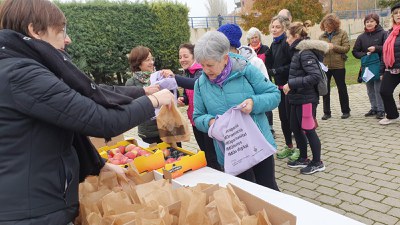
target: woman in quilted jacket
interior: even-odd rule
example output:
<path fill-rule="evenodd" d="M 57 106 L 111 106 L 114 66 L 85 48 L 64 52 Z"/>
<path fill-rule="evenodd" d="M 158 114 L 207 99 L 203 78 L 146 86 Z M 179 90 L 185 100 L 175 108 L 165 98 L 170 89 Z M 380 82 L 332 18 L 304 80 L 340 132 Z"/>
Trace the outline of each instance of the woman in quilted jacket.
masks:
<path fill-rule="evenodd" d="M 316 131 L 315 119 L 317 106 L 319 102 L 319 94 L 316 86 L 322 77 L 319 65 L 320 61 L 323 61 L 323 54 L 327 52 L 329 48 L 327 42 L 316 40 L 307 40 L 307 29 L 301 22 L 296 22 L 291 24 L 287 32 L 287 42 L 295 52 L 292 59 L 290 67 L 288 83 L 284 85 L 283 89 L 289 100 L 290 108 L 290 121 L 291 129 L 295 136 L 296 142 L 300 151 L 300 156 L 298 160 L 288 162 L 287 165 L 292 168 L 301 168 L 300 171 L 303 174 L 312 174 L 319 171 L 324 171 L 325 167 L 321 159 L 321 143 Z M 307 140 L 312 152 L 312 161 L 307 156 Z"/>
<path fill-rule="evenodd" d="M 324 32 L 319 38 L 319 39 L 327 42 L 329 46 L 329 51 L 325 54 L 324 59 L 324 64 L 328 67 L 328 71 L 326 73 L 328 80 L 328 94 L 323 97 L 323 108 L 324 114 L 321 120 L 326 120 L 332 117 L 331 111 L 330 100 L 330 82 L 332 77 L 334 78 L 337 86 L 342 115 L 341 118 L 346 119 L 350 117 L 349 98 L 345 81 L 345 77 L 346 73 L 345 64 L 347 57 L 346 53 L 350 50 L 349 38 L 347 32 L 339 28 L 341 23 L 339 17 L 336 15 L 331 13 L 326 15 L 322 20 L 320 24 L 320 29 Z"/>
<path fill-rule="evenodd" d="M 194 107 L 194 111 L 193 118 L 197 129 L 203 132 L 208 132 L 209 128 L 215 121 L 216 115 L 222 115 L 231 108 L 235 106 L 240 106 L 242 112 L 250 115 L 262 134 L 269 143 L 276 148 L 275 142 L 269 127 L 267 118 L 265 112 L 275 109 L 278 105 L 280 101 L 280 92 L 275 85 L 270 82 L 260 71 L 240 55 L 230 53 L 230 43 L 226 36 L 222 33 L 217 31 L 210 31 L 201 37 L 196 44 L 194 51 L 196 61 L 202 65 L 203 69 L 203 75 L 195 82 Z M 252 181 L 275 190 L 279 190 L 275 180 L 274 157 L 271 155 L 259 163 L 238 176 L 247 180 Z M 214 145 L 218 161 L 222 167 L 224 164 L 224 154 L 216 141 L 214 141 Z"/>

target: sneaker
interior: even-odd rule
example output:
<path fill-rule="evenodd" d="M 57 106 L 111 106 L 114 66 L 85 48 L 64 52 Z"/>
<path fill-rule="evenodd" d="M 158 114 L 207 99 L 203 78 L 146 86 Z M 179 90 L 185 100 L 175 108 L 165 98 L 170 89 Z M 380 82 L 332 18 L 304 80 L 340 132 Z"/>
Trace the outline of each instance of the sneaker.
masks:
<path fill-rule="evenodd" d="M 378 111 L 376 115 L 376 118 L 379 119 L 384 119 L 385 117 L 385 112 L 381 111 Z"/>
<path fill-rule="evenodd" d="M 325 170 L 326 168 L 323 163 L 322 161 L 318 162 L 311 161 L 307 166 L 301 169 L 300 168 L 300 173 L 303 174 L 308 175 L 312 174 L 316 172 L 321 172 Z"/>
<path fill-rule="evenodd" d="M 391 119 L 385 118 L 379 121 L 379 124 L 384 125 L 388 125 L 392 123 L 394 123 L 398 121 L 399 121 L 399 117 L 395 119 Z"/>
<path fill-rule="evenodd" d="M 292 148 L 287 147 L 289 146 L 285 146 L 282 150 L 277 153 L 277 158 L 279 159 L 283 159 L 288 157 L 292 155 L 294 151 L 294 149 Z"/>
<path fill-rule="evenodd" d="M 331 118 L 331 115 L 328 114 L 324 114 L 322 118 L 320 119 L 325 120 L 329 120 L 327 119 Z"/>
<path fill-rule="evenodd" d="M 300 158 L 294 161 L 289 161 L 287 164 L 288 167 L 293 168 L 303 168 L 307 167 L 308 164 L 309 166 L 310 160 L 306 158 L 304 159 L 305 158 Z"/>
<path fill-rule="evenodd" d="M 300 150 L 296 148 L 292 148 L 294 149 L 293 154 L 289 156 L 289 160 L 292 161 L 296 161 L 300 156 Z"/>
<path fill-rule="evenodd" d="M 350 113 L 343 113 L 341 117 L 341 119 L 346 119 L 350 117 Z"/>
<path fill-rule="evenodd" d="M 372 110 L 368 110 L 370 111 L 368 112 L 363 116 L 368 117 L 373 116 L 377 114 L 377 111 L 371 109 Z"/>

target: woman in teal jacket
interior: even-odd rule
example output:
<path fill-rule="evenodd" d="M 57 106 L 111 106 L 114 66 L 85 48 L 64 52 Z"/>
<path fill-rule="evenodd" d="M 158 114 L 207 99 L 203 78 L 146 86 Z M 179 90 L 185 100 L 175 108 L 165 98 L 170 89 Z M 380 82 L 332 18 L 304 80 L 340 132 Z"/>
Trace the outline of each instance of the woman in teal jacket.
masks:
<path fill-rule="evenodd" d="M 208 132 L 209 127 L 214 123 L 216 115 L 221 115 L 232 107 L 239 105 L 246 105 L 241 109 L 245 113 L 250 114 L 256 124 L 268 142 L 276 148 L 276 146 L 265 112 L 273 110 L 279 105 L 280 99 L 280 92 L 275 85 L 265 78 L 263 74 L 243 57 L 233 53 L 229 53 L 230 43 L 224 34 L 217 31 L 212 31 L 206 33 L 196 44 L 194 52 L 196 60 L 203 66 L 203 73 L 200 78 L 196 81 L 194 99 L 194 112 L 193 117 L 197 128 L 204 132 Z M 237 176 L 254 182 L 272 189 L 279 190 L 275 180 L 274 161 L 273 155 L 266 159 L 242 174 Z M 214 142 L 215 149 L 217 154 L 218 161 L 222 166 L 224 163 L 224 157 L 218 145 Z"/>

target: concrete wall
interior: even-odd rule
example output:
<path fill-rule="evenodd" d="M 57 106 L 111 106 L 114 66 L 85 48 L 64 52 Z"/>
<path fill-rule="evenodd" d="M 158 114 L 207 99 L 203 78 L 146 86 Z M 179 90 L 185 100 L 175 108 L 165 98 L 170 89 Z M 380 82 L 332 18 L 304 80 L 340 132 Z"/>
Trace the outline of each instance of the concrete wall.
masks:
<path fill-rule="evenodd" d="M 341 28 L 345 30 L 350 36 L 350 39 L 356 39 L 358 35 L 364 31 L 364 26 L 363 19 L 349 19 L 347 20 L 341 20 Z M 198 39 L 204 34 L 208 31 L 215 30 L 217 29 L 213 28 L 208 29 L 204 28 L 199 28 L 197 29 L 191 29 L 190 42 L 195 44 Z M 310 37 L 313 39 L 318 39 L 322 32 L 318 23 L 309 29 Z M 390 17 L 381 18 L 381 25 L 386 29 L 388 29 L 390 25 Z M 262 43 L 270 46 L 272 39 L 271 35 L 266 36 L 264 34 L 262 38 Z M 241 40 L 242 45 L 247 45 L 247 40 L 246 36 L 247 32 L 242 30 L 243 34 Z"/>

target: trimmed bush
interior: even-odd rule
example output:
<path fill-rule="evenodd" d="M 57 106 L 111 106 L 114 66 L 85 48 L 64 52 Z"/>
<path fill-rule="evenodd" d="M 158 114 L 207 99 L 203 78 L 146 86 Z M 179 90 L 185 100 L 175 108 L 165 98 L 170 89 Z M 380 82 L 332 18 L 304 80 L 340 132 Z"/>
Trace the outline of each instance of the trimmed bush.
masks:
<path fill-rule="evenodd" d="M 178 58 L 178 48 L 181 43 L 189 41 L 190 37 L 190 32 L 188 24 L 188 9 L 185 5 L 166 2 L 144 3 L 132 3 L 126 2 L 120 3 L 100 1 L 86 3 L 57 3 L 65 14 L 67 19 L 67 32 L 72 40 L 72 44 L 68 47 L 67 51 L 72 57 L 76 65 L 88 75 L 92 76 L 97 83 L 106 83 L 111 84 L 115 83 L 122 84 L 129 68 L 126 56 L 132 48 L 138 45 L 142 45 L 150 48 L 156 60 L 156 69 L 168 68 L 176 72 L 179 67 Z"/>

